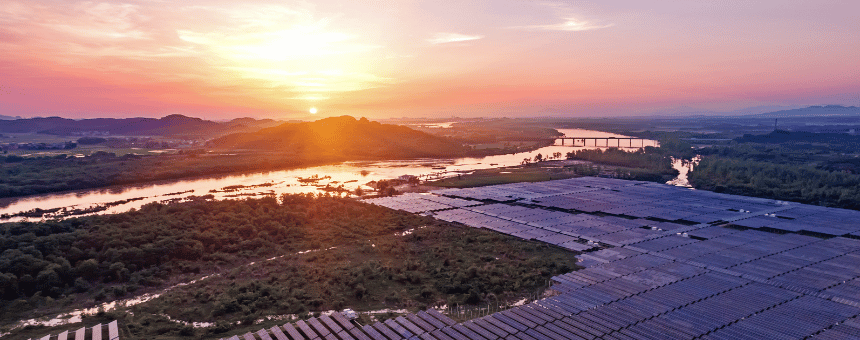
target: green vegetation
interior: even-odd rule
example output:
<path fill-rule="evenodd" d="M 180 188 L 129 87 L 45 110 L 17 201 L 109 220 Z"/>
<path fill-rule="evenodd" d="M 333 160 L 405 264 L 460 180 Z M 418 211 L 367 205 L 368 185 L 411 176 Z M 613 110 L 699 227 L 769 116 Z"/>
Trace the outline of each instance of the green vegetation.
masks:
<path fill-rule="evenodd" d="M 86 157 L 67 157 L 65 154 L 53 157 L 25 158 L 12 155 L 4 157 L 0 155 L 0 197 L 20 196 L 134 183 L 228 173 L 272 170 L 304 166 L 319 165 L 339 161 L 331 157 L 289 157 L 278 154 L 256 153 L 238 153 L 226 155 L 214 154 L 205 154 L 201 150 L 184 152 L 176 155 L 142 156 L 131 155 L 117 156 L 112 153 L 98 152 Z"/>
<path fill-rule="evenodd" d="M 427 184 L 439 187 L 457 188 L 476 187 L 501 184 L 523 182 L 536 182 L 569 178 L 578 177 L 578 173 L 574 171 L 572 167 L 563 167 L 557 166 L 549 167 L 539 163 L 524 166 L 477 170 L 470 174 L 433 181 Z"/>
<path fill-rule="evenodd" d="M 697 150 L 704 158 L 689 175 L 690 182 L 695 188 L 735 194 L 784 200 L 827 206 L 860 210 L 860 178 L 857 167 L 860 163 L 857 157 L 859 137 L 842 134 L 819 134 L 799 132 L 775 131 L 766 135 L 746 135 L 733 141 L 730 146 L 705 148 Z"/>
<path fill-rule="evenodd" d="M 678 175 L 678 171 L 672 168 L 671 159 L 666 153 L 666 150 L 661 148 L 646 147 L 633 152 L 629 152 L 619 149 L 611 149 L 603 150 L 599 149 L 589 150 L 578 150 L 567 154 L 567 159 L 584 160 L 599 164 L 619 166 L 610 172 L 617 178 L 658 182 L 665 182 L 670 180 Z M 590 169 L 583 169 L 583 171 L 594 171 Z"/>
<path fill-rule="evenodd" d="M 849 174 L 817 169 L 813 167 L 731 159 L 710 156 L 704 158 L 688 175 L 690 182 L 695 188 L 740 195 L 792 201 L 825 206 L 860 210 L 860 175 Z"/>
<path fill-rule="evenodd" d="M 538 119 L 511 119 L 507 118 L 491 119 L 478 119 L 456 122 L 449 128 L 417 128 L 420 130 L 438 136 L 458 140 L 464 143 L 485 145 L 499 143 L 497 149 L 515 149 L 523 141 L 538 141 L 545 142 L 562 135 L 557 130 L 548 127 L 545 121 Z"/>
<path fill-rule="evenodd" d="M 175 288 L 159 298 L 130 308 L 133 315 L 121 310 L 95 317 L 121 319 L 126 334 L 139 337 L 201 336 L 238 329 L 265 315 L 302 314 L 347 306 L 358 309 L 393 308 L 420 308 L 439 303 L 482 303 L 492 299 L 509 300 L 543 286 L 550 276 L 576 269 L 574 254 L 560 249 L 483 230 L 461 227 L 434 219 L 336 197 L 305 195 L 283 195 L 279 200 L 268 198 L 218 202 L 202 200 L 175 204 L 148 204 L 136 212 L 35 223 L 0 223 L 0 318 L 6 323 L 121 298 L 206 275 L 215 275 L 194 285 Z M 168 320 L 166 316 L 185 321 L 223 321 L 208 330 L 196 330 Z M 327 250 L 297 254 L 310 248 Z"/>
<path fill-rule="evenodd" d="M 420 228 L 405 236 L 382 236 L 329 250 L 280 258 L 251 266 L 240 267 L 227 274 L 173 290 L 150 302 L 132 309 L 135 315 L 157 314 L 162 312 L 175 319 L 189 321 L 219 321 L 247 325 L 267 316 L 288 314 L 303 315 L 315 311 L 348 308 L 359 310 L 371 310 L 407 308 L 411 310 L 425 309 L 432 305 L 512 302 L 522 295 L 544 286 L 551 276 L 574 270 L 576 261 L 574 254 L 536 242 L 525 241 L 484 230 L 439 223 Z"/>
<path fill-rule="evenodd" d="M 54 117 L 21 119 L 4 121 L 0 128 L 1 133 L 34 133 L 63 136 L 109 135 L 114 136 L 170 136 L 197 139 L 204 139 L 236 132 L 256 131 L 261 128 L 274 126 L 282 123 L 269 119 L 258 120 L 250 118 L 241 118 L 232 120 L 228 122 L 216 122 L 174 114 L 157 119 L 153 118 L 103 118 L 74 120 L 66 118 Z"/>
<path fill-rule="evenodd" d="M 150 156 L 125 155 L 120 157 L 113 153 L 95 152 L 85 157 L 69 157 L 66 153 L 48 157 L 25 158 L 16 155 L 0 156 L 0 197 L 20 196 L 72 190 L 228 173 L 275 170 L 298 167 L 328 164 L 349 160 L 402 159 L 425 157 L 448 157 L 501 152 L 497 149 L 472 150 L 458 142 L 417 131 L 401 126 L 380 124 L 345 116 L 308 123 L 287 124 L 253 133 L 238 133 L 214 140 L 210 146 L 221 150 L 215 153 L 199 149 L 181 151 L 177 154 Z"/>
<path fill-rule="evenodd" d="M 9 223 L 0 225 L 0 297 L 4 301 L 0 316 L 7 318 L 28 316 L 24 311 L 51 306 L 50 299 L 68 299 L 82 293 L 96 300 L 121 297 L 142 287 L 157 286 L 177 274 L 198 272 L 251 259 L 309 249 L 323 248 L 394 232 L 430 223 L 432 219 L 333 197 L 314 197 L 310 195 L 283 195 L 280 202 L 273 198 L 215 202 L 201 200 L 194 202 L 167 205 L 150 204 L 137 211 L 113 215 L 87 217 L 38 223 Z"/>

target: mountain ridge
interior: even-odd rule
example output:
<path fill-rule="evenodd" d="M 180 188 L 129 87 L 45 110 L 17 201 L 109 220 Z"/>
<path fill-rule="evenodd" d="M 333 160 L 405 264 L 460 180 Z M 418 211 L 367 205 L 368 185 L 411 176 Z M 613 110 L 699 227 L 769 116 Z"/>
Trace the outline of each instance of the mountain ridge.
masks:
<path fill-rule="evenodd" d="M 127 135 L 132 136 L 149 135 L 172 136 L 217 136 L 231 133 L 253 131 L 280 124 L 281 122 L 269 119 L 240 118 L 225 122 L 216 122 L 177 114 L 173 114 L 160 118 L 97 118 L 76 120 L 58 117 L 46 117 L 6 120 L 0 127 L 0 133 L 38 133 L 67 136 L 74 135 Z"/>
<path fill-rule="evenodd" d="M 784 110 L 751 115 L 745 117 L 770 118 L 793 117 L 816 116 L 860 116 L 860 107 L 836 105 L 826 105 L 824 106 L 811 106 L 803 108 Z"/>
<path fill-rule="evenodd" d="M 298 155 L 328 155 L 370 157 L 448 157 L 466 152 L 463 145 L 454 141 L 398 125 L 384 124 L 367 120 L 366 118 L 356 119 L 350 116 L 341 116 L 322 119 L 313 122 L 287 123 L 274 127 L 262 129 L 256 132 L 230 134 L 211 141 L 207 146 L 223 149 L 248 149 L 292 153 Z"/>

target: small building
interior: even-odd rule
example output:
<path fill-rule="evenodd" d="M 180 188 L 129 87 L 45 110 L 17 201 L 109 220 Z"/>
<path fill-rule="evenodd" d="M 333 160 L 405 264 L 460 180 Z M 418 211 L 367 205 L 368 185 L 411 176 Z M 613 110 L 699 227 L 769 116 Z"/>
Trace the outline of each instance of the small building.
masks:
<path fill-rule="evenodd" d="M 401 175 L 403 176 L 399 176 L 397 179 L 405 182 L 409 182 L 418 181 L 418 177 L 413 175 Z"/>

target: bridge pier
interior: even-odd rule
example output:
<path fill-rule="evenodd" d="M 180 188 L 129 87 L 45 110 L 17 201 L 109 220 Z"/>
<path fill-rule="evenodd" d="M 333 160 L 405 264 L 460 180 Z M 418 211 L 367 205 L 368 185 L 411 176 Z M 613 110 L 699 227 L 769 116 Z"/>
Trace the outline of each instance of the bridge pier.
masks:
<path fill-rule="evenodd" d="M 588 146 L 587 143 L 588 140 L 593 140 L 593 147 L 601 147 L 599 144 L 599 140 L 604 140 L 604 145 L 602 146 L 607 148 L 611 147 L 610 142 L 612 139 L 616 140 L 616 145 L 613 147 L 621 148 L 621 140 L 625 139 L 628 140 L 628 148 L 632 148 L 634 140 L 640 140 L 640 147 L 644 147 L 644 140 L 646 140 L 642 138 L 628 137 L 620 137 L 616 138 L 606 137 L 569 137 L 566 136 L 562 137 L 553 139 L 556 140 L 561 140 L 561 145 L 563 146 L 567 145 L 566 140 L 571 140 L 571 146 L 577 146 L 578 141 L 582 141 L 582 147 Z"/>

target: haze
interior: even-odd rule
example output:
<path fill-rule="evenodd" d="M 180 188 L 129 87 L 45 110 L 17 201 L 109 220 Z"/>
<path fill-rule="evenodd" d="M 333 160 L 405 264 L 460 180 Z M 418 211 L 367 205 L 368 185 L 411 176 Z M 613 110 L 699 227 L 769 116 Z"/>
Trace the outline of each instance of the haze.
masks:
<path fill-rule="evenodd" d="M 551 2 L 498 0 L 442 2 L 394 1 L 174 1 L 94 1 L 7 0 L 0 3 L 0 114 L 9 116 L 120 117 L 158 117 L 176 113 L 211 119 L 247 116 L 282 119 L 309 117 L 311 107 L 320 110 L 316 117 L 347 114 L 375 118 L 411 116 L 625 116 L 689 110 L 724 111 L 767 105 L 859 104 L 860 100 L 860 34 L 860 1 L 583 1 Z"/>

